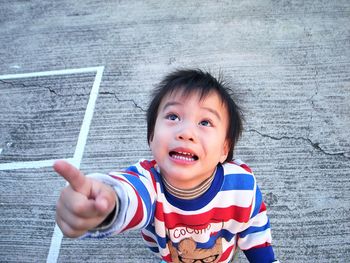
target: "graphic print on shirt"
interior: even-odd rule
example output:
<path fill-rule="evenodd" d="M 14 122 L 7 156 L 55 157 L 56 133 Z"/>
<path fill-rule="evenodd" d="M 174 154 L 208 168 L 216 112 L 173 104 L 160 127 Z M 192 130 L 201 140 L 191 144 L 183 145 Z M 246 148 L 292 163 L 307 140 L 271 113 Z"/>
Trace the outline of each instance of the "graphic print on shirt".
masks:
<path fill-rule="evenodd" d="M 171 256 L 172 262 L 186 263 L 189 262 L 206 262 L 215 263 L 219 261 L 223 252 L 222 243 L 222 237 L 217 235 L 223 228 L 223 222 L 217 223 L 213 222 L 202 226 L 204 225 L 190 226 L 178 226 L 172 229 L 168 229 L 168 235 L 170 238 L 168 245 Z"/>
<path fill-rule="evenodd" d="M 211 263 L 218 263 L 222 254 L 222 239 L 221 237 L 216 240 L 215 245 L 209 249 L 197 248 L 196 242 L 191 238 L 186 238 L 182 240 L 179 244 L 177 249 L 173 246 L 170 240 L 168 244 L 171 255 L 172 262 L 177 263 L 192 263 L 196 262 Z"/>

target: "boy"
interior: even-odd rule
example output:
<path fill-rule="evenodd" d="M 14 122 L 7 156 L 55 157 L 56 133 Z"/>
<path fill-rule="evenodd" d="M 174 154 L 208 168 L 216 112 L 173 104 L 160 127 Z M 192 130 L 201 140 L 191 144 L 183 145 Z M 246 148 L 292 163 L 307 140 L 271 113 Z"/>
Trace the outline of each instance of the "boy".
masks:
<path fill-rule="evenodd" d="M 262 196 L 249 167 L 239 160 L 232 160 L 234 147 L 242 131 L 242 121 L 239 109 L 231 97 L 226 86 L 208 73 L 197 70 L 178 70 L 166 76 L 155 91 L 147 113 L 147 139 L 154 157 L 152 161 L 143 160 L 121 172 L 113 172 L 108 175 L 94 174 L 84 177 L 80 171 L 64 161 L 57 161 L 53 168 L 70 183 L 62 192 L 57 205 L 56 220 L 63 233 L 69 237 L 103 237 L 133 229 L 141 229 L 142 235 L 149 248 L 165 262 L 232 262 L 236 249 L 241 248 L 250 262 L 275 262 L 271 242 L 270 226 Z"/>

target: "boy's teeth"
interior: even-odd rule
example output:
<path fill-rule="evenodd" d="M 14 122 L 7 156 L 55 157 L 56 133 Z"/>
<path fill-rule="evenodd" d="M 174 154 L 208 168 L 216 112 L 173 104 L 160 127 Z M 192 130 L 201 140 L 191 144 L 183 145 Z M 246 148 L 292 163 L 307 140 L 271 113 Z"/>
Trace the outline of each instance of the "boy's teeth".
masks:
<path fill-rule="evenodd" d="M 171 156 L 174 158 L 181 160 L 190 161 L 194 161 L 198 159 L 195 155 L 187 152 L 171 152 Z"/>
<path fill-rule="evenodd" d="M 173 158 L 180 159 L 181 160 L 192 161 L 195 159 L 192 157 L 188 157 L 180 155 L 173 155 Z"/>
<path fill-rule="evenodd" d="M 186 155 L 193 156 L 193 154 L 184 152 L 178 152 L 179 154 Z"/>

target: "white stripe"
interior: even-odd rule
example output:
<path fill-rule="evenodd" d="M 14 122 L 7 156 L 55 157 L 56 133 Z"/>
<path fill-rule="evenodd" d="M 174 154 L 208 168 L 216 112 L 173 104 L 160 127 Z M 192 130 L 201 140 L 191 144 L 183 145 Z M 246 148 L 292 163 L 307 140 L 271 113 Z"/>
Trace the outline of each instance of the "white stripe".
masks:
<path fill-rule="evenodd" d="M 161 193 L 160 187 L 157 182 L 158 194 L 158 202 L 163 202 L 164 212 L 167 213 L 173 212 L 185 215 L 191 215 L 195 212 L 196 214 L 208 212 L 214 208 L 226 208 L 234 205 L 246 208 L 250 206 L 254 195 L 254 192 L 251 190 L 239 190 L 223 191 L 218 193 L 207 205 L 200 209 L 195 211 L 191 210 L 192 211 L 186 211 L 173 206 L 168 202 L 167 202 L 163 192 Z"/>
<path fill-rule="evenodd" d="M 250 226 L 256 227 L 260 227 L 265 226 L 268 222 L 267 212 L 265 211 L 263 211 L 258 214 L 247 223 L 250 223 Z"/>
<path fill-rule="evenodd" d="M 152 232 L 151 232 L 145 228 L 140 231 L 146 236 L 152 239 L 153 241 L 154 242 L 146 241 L 149 243 L 154 244 L 151 246 L 156 246 L 157 248 L 157 242 L 156 244 L 157 236 Z"/>
<path fill-rule="evenodd" d="M 239 161 L 238 159 L 233 162 L 235 163 L 227 163 L 223 165 L 224 170 L 224 174 L 226 175 L 233 174 L 238 174 L 242 173 L 245 174 L 249 174 L 253 176 L 254 177 L 253 173 L 251 173 L 246 170 L 242 167 L 240 165 L 246 164 L 240 160 Z"/>
<path fill-rule="evenodd" d="M 138 203 L 137 197 L 135 191 L 133 187 L 127 183 L 123 182 L 125 188 L 124 188 L 126 193 L 129 198 L 129 204 L 127 212 L 125 216 L 125 220 L 123 226 L 124 229 L 131 221 L 134 217 L 137 211 Z"/>
<path fill-rule="evenodd" d="M 165 224 L 164 222 L 157 219 L 155 215 L 154 217 L 154 222 L 155 230 L 156 234 L 162 238 L 165 238 L 166 236 L 166 231 L 165 233 L 166 229 Z"/>
<path fill-rule="evenodd" d="M 53 71 L 43 72 L 38 76 L 44 76 L 49 75 L 49 72 L 53 75 L 82 73 L 93 71 L 97 71 L 96 74 L 94 83 L 91 91 L 82 126 L 80 132 L 77 144 L 72 162 L 79 170 L 81 162 L 86 143 L 89 130 L 94 111 L 94 109 L 104 68 L 102 65 L 102 67 L 88 68 L 68 70 L 58 71 Z M 47 263 L 53 263 L 57 262 L 63 236 L 60 230 L 56 223 L 54 230 L 49 251 L 47 258 Z"/>
<path fill-rule="evenodd" d="M 246 229 L 246 223 L 242 222 L 239 222 L 233 219 L 231 219 L 229 220 L 224 222 L 223 230 L 224 229 L 225 229 L 234 234 L 235 234 L 242 231 L 242 229 Z"/>
<path fill-rule="evenodd" d="M 235 233 L 241 232 L 245 230 L 249 227 L 253 226 L 254 227 L 260 227 L 264 226 L 268 223 L 268 219 L 266 211 L 264 211 L 255 216 L 255 217 L 248 222 L 246 223 L 237 221 L 233 219 L 228 220 L 225 222 L 224 223 L 224 229 L 228 229 L 230 232 Z"/>
<path fill-rule="evenodd" d="M 156 189 L 154 189 L 152 177 L 151 173 L 147 170 L 142 167 L 140 163 L 144 160 L 140 160 L 135 166 L 137 167 L 138 172 L 142 174 L 144 176 L 140 176 L 140 179 L 144 185 L 146 187 L 151 199 L 152 203 L 153 203 L 157 196 Z"/>
<path fill-rule="evenodd" d="M 270 228 L 260 232 L 252 233 L 243 238 L 239 238 L 238 241 L 238 245 L 242 250 L 246 250 L 251 248 L 265 243 L 266 242 L 271 243 L 271 232 Z"/>
<path fill-rule="evenodd" d="M 124 227 L 127 226 L 135 215 L 137 211 L 138 204 L 137 200 L 138 200 L 132 183 L 126 178 L 123 175 L 128 173 L 126 172 L 110 172 L 109 174 L 117 178 L 121 178 L 123 180 L 127 181 L 128 183 L 123 182 L 125 181 L 119 181 L 128 188 L 127 192 L 130 199 L 129 201 L 133 208 L 134 209 L 128 208 L 128 212 L 125 220 L 129 220 L 124 224 Z M 154 191 L 150 176 L 148 174 L 149 178 L 142 176 L 138 177 L 147 190 L 150 195 L 150 199 L 153 204 L 155 197 L 155 191 Z M 143 199 L 141 198 L 142 207 L 144 215 L 142 219 L 138 224 L 133 227 L 128 229 L 128 230 L 139 229 L 148 224 L 147 219 L 151 219 L 152 218 L 148 215 L 149 211 L 147 211 L 146 206 Z M 115 180 L 117 179 L 113 179 L 111 180 Z"/>

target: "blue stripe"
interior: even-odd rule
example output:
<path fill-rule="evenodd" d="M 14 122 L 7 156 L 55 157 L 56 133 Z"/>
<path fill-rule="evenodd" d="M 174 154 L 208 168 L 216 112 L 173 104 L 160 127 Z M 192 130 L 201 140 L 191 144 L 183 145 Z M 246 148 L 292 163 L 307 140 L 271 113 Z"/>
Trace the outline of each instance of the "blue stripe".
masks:
<path fill-rule="evenodd" d="M 159 253 L 159 251 L 158 247 L 153 247 L 147 246 L 151 251 L 155 253 Z"/>
<path fill-rule="evenodd" d="M 272 247 L 270 246 L 266 246 L 268 247 L 256 248 L 255 248 L 243 251 L 247 258 L 249 262 L 254 263 L 270 263 L 274 261 L 275 259 L 274 253 Z"/>
<path fill-rule="evenodd" d="M 263 201 L 262 198 L 262 194 L 258 186 L 257 186 L 256 190 L 255 199 L 255 205 L 251 218 L 255 217 L 259 212 Z"/>
<path fill-rule="evenodd" d="M 146 208 L 147 216 L 147 222 L 148 222 L 150 217 L 152 214 L 152 204 L 151 199 L 149 193 L 147 189 L 140 179 L 134 175 L 131 175 L 126 173 L 122 173 L 121 175 L 134 186 L 139 195 L 142 199 Z"/>
<path fill-rule="evenodd" d="M 166 249 L 165 248 L 167 244 L 167 237 L 163 238 L 157 235 L 155 229 L 154 225 L 153 225 L 150 223 L 145 229 L 149 231 L 151 233 L 155 234 L 155 235 L 157 239 L 157 240 L 154 241 L 157 242 L 158 246 L 162 248 L 162 249 Z"/>
<path fill-rule="evenodd" d="M 141 175 L 136 166 L 131 166 L 126 169 L 127 172 L 130 171 L 135 173 L 139 175 L 140 176 L 142 176 L 142 173 Z"/>
<path fill-rule="evenodd" d="M 159 236 L 157 236 L 157 242 L 158 246 L 162 248 L 163 249 L 165 249 L 167 244 L 167 238 L 163 238 Z"/>
<path fill-rule="evenodd" d="M 254 177 L 250 174 L 226 174 L 224 178 L 224 182 L 222 190 L 224 191 L 227 190 L 253 190 L 254 188 L 255 182 Z"/>
<path fill-rule="evenodd" d="M 211 236 L 209 240 L 207 242 L 203 243 L 197 242 L 197 248 L 206 249 L 210 249 L 214 247 L 217 240 L 217 239 L 222 237 L 223 238 L 228 242 L 230 242 L 235 235 L 229 231 L 225 229 L 223 229 L 219 231 L 215 235 Z"/>
<path fill-rule="evenodd" d="M 224 178 L 223 173 L 223 168 L 220 164 L 217 166 L 217 170 L 213 181 L 209 189 L 202 195 L 200 197 L 188 200 L 178 198 L 174 196 L 169 193 L 164 189 L 164 193 L 166 197 L 168 202 L 172 205 L 182 210 L 189 211 L 197 210 L 202 208 L 208 204 L 217 194 L 220 190 L 222 186 Z"/>
<path fill-rule="evenodd" d="M 243 238 L 250 234 L 260 232 L 266 231 L 265 230 L 270 228 L 270 224 L 269 219 L 265 225 L 260 227 L 256 227 L 252 226 L 245 230 L 239 233 L 239 237 L 242 238 Z"/>

